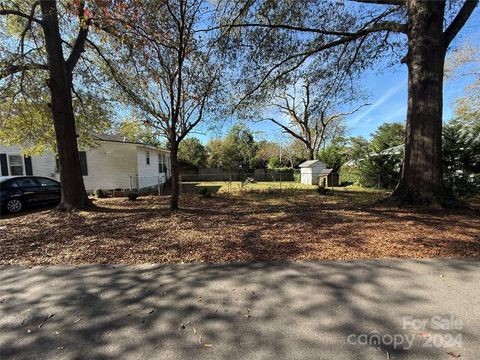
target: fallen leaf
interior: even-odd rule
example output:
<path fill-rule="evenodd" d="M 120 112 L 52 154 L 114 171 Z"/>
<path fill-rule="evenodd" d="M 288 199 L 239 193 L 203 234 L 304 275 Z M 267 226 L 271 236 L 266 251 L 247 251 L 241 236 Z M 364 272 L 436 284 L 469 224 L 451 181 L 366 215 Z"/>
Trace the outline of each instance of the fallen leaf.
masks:
<path fill-rule="evenodd" d="M 456 357 L 457 358 L 461 356 L 460 354 L 452 351 L 450 351 L 446 353 L 453 357 Z"/>

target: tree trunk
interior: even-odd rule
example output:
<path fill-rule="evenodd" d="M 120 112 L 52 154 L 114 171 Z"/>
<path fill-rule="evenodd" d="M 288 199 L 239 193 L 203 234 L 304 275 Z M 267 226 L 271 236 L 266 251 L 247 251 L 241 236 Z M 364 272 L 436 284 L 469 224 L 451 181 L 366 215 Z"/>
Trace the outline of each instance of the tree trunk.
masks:
<path fill-rule="evenodd" d="M 170 205 L 170 210 L 176 210 L 180 207 L 178 206 L 179 200 L 179 175 L 178 152 L 178 145 L 176 142 L 172 142 L 170 151 L 171 163 L 172 189 Z"/>
<path fill-rule="evenodd" d="M 444 44 L 442 29 L 443 24 L 445 3 L 441 1 L 408 0 L 408 53 L 407 57 L 408 71 L 408 107 L 406 127 L 405 153 L 400 182 L 391 197 L 403 203 L 445 202 L 445 192 L 443 186 L 442 161 L 442 117 L 443 95 L 443 79 L 444 63 L 446 50 Z"/>
<path fill-rule="evenodd" d="M 41 0 L 41 7 L 43 22 L 43 27 L 49 70 L 49 77 L 48 84 L 51 96 L 51 108 L 55 131 L 58 155 L 61 187 L 61 201 L 58 209 L 62 211 L 68 211 L 85 208 L 91 204 L 86 193 L 81 172 L 75 126 L 75 121 L 72 103 L 71 88 L 72 75 L 63 57 L 62 44 L 59 29 L 56 1 L 46 0 Z"/>
<path fill-rule="evenodd" d="M 307 147 L 308 155 L 308 160 L 315 160 L 316 158 L 316 154 L 314 149 L 310 147 Z"/>

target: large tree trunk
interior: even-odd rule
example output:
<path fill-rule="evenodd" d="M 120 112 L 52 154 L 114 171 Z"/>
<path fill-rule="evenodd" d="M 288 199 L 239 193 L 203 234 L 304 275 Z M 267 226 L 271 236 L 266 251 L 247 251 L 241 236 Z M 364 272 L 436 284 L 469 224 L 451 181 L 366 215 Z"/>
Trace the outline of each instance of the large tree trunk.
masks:
<path fill-rule="evenodd" d="M 445 3 L 441 1 L 408 0 L 408 53 L 407 57 L 408 71 L 408 107 L 406 129 L 405 154 L 400 182 L 391 197 L 403 203 L 445 202 L 445 192 L 443 186 L 442 161 L 442 127 L 443 79 L 444 63 L 446 50 L 444 44 L 442 29 L 443 24 Z"/>
<path fill-rule="evenodd" d="M 170 202 L 170 210 L 177 210 L 179 202 L 179 175 L 178 152 L 178 145 L 176 142 L 172 142 L 170 151 L 171 165 L 171 172 L 172 190 Z"/>
<path fill-rule="evenodd" d="M 42 16 L 49 70 L 49 77 L 48 84 L 51 95 L 51 108 L 55 131 L 59 162 L 61 189 L 61 202 L 58 209 L 64 211 L 84 208 L 91 205 L 86 193 L 81 172 L 79 157 L 71 92 L 71 75 L 63 56 L 61 36 L 60 38 L 56 1 L 42 0 L 41 5 Z"/>

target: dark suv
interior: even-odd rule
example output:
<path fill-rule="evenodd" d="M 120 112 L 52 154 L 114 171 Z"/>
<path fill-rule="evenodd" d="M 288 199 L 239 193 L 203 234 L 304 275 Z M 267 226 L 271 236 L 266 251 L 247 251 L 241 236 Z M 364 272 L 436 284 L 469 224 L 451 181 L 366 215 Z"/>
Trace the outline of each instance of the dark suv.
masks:
<path fill-rule="evenodd" d="M 0 179 L 0 205 L 3 213 L 5 210 L 11 213 L 16 213 L 21 211 L 27 206 L 37 204 L 59 203 L 61 195 L 60 190 L 60 183 L 57 181 L 46 177 L 32 176 L 2 176 Z"/>

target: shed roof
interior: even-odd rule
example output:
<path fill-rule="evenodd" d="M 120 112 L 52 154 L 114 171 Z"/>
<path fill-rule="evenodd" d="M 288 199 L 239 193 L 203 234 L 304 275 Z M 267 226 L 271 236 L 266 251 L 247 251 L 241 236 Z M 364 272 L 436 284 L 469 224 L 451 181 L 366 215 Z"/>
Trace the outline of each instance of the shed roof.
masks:
<path fill-rule="evenodd" d="M 322 164 L 319 160 L 309 160 L 304 162 L 299 165 L 300 168 L 304 168 L 313 167 L 313 166 L 319 164 L 317 165 Z"/>
<path fill-rule="evenodd" d="M 326 176 L 333 172 L 333 169 L 323 169 L 319 172 L 319 176 Z"/>

